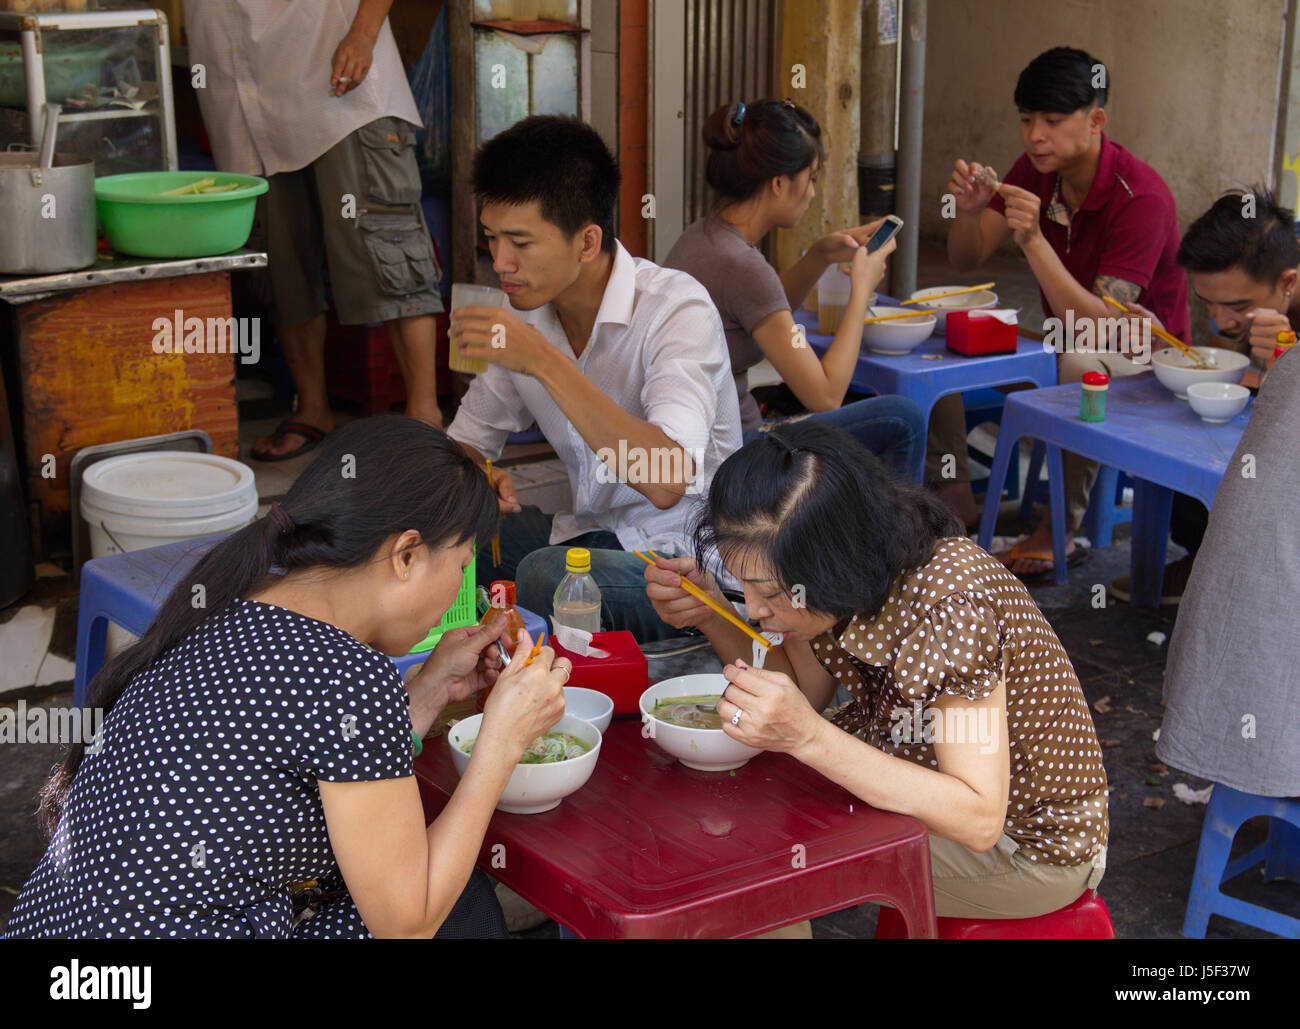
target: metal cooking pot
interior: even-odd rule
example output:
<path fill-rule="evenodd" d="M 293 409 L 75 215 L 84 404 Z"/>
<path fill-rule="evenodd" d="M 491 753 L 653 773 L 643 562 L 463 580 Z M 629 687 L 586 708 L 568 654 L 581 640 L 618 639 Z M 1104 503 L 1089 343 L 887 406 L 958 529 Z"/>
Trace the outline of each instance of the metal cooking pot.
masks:
<path fill-rule="evenodd" d="M 0 233 L 0 274 L 54 273 L 82 269 L 96 261 L 96 228 L 94 194 L 94 163 L 90 161 L 68 163 L 40 169 L 36 153 L 0 153 L 0 217 L 5 227 Z"/>

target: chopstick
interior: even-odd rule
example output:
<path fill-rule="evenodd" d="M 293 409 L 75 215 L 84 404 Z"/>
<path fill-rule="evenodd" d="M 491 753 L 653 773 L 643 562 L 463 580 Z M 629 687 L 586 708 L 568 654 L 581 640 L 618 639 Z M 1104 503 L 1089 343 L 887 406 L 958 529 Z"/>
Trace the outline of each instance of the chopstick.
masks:
<path fill-rule="evenodd" d="M 1151 327 L 1152 332 L 1165 342 L 1176 347 L 1187 356 L 1191 358 L 1201 367 L 1205 367 L 1209 364 L 1200 353 L 1162 328 L 1156 325 L 1153 320 Z M 1127 314 L 1135 314 L 1127 306 L 1109 296 L 1103 296 L 1103 300 Z"/>
<path fill-rule="evenodd" d="M 995 286 L 995 281 L 976 285 L 921 297 L 912 298 L 901 302 L 900 306 L 912 304 L 922 304 L 933 300 L 989 289 Z"/>
<path fill-rule="evenodd" d="M 863 325 L 878 322 L 908 318 L 923 318 L 929 316 L 933 316 L 932 313 L 923 311 L 908 312 L 871 317 L 864 319 Z"/>
<path fill-rule="evenodd" d="M 543 631 L 525 660 L 524 667 L 528 667 L 533 659 L 537 656 L 541 648 L 545 643 L 547 636 L 546 632 Z"/>
<path fill-rule="evenodd" d="M 767 648 L 771 648 L 772 643 L 754 630 L 740 619 L 732 612 L 726 610 L 703 591 L 684 577 L 679 575 L 681 587 L 744 632 L 754 640 L 760 643 Z M 640 551 L 633 550 L 635 554 L 651 565 L 655 565 L 655 560 Z"/>
<path fill-rule="evenodd" d="M 500 563 L 500 544 L 499 534 L 493 538 L 491 545 L 493 568 L 499 567 Z M 486 468 L 490 486 L 495 492 L 495 485 L 491 459 L 486 459 Z"/>

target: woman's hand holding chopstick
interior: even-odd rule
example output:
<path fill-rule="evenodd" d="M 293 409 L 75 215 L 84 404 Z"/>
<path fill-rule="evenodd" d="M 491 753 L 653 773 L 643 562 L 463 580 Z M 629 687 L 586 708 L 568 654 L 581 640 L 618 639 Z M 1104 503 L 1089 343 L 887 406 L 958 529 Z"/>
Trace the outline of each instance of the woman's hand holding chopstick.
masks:
<path fill-rule="evenodd" d="M 516 763 L 528 743 L 554 726 L 565 713 L 563 687 L 571 674 L 572 666 L 568 658 L 557 658 L 550 646 L 541 646 L 541 639 L 534 643 L 525 630 L 520 630 L 514 660 L 498 674 L 494 688 L 487 698 L 479 739 L 485 743 L 490 740 L 503 746 L 511 756 L 511 762 Z M 475 743 L 474 754 L 478 754 L 480 743 Z"/>
<path fill-rule="evenodd" d="M 505 665 L 495 644 L 498 640 L 513 647 L 515 642 L 503 635 L 508 620 L 502 613 L 485 624 L 457 628 L 446 631 L 426 662 L 408 673 L 406 684 L 410 700 L 410 714 L 413 728 L 423 737 L 447 705 L 462 701 L 484 688 L 494 685 Z"/>
<path fill-rule="evenodd" d="M 710 622 L 720 618 L 717 613 L 683 587 L 680 580 L 684 577 L 728 610 L 733 607 L 721 593 L 713 576 L 697 566 L 693 558 L 685 557 L 668 559 L 659 556 L 652 565 L 647 564 L 644 572 L 647 583 L 647 595 L 655 611 L 663 621 L 675 628 L 693 627 L 702 629 Z"/>

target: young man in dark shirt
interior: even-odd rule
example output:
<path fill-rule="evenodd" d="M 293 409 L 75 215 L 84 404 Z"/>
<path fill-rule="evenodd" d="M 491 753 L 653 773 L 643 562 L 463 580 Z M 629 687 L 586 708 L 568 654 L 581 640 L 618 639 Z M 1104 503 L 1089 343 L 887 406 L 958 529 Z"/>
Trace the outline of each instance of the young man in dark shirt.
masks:
<path fill-rule="evenodd" d="M 1010 237 L 1021 248 L 1039 284 L 1048 337 L 1059 340 L 1058 381 L 1077 383 L 1088 370 L 1121 377 L 1147 371 L 1150 353 L 1133 349 L 1124 337 L 1112 338 L 1107 329 L 1118 313 L 1103 298 L 1144 305 L 1174 334 L 1185 338 L 1189 330 L 1185 276 L 1174 260 L 1179 238 L 1175 205 L 1169 189 L 1155 171 L 1105 135 L 1110 69 L 1082 50 L 1057 47 L 1036 57 L 1020 74 L 1014 96 L 1025 151 L 1000 184 L 979 182 L 982 165 L 957 159 L 948 189 L 956 199 L 956 216 L 949 230 L 948 251 L 952 267 L 965 272 L 981 265 Z M 965 431 L 960 398 L 954 395 L 935 406 L 931 424 L 928 469 L 938 468 L 944 454 L 956 456 L 958 473 L 954 483 L 926 475 L 967 522 L 973 521 L 974 503 L 965 466 Z M 1002 558 L 1018 574 L 1032 575 L 1052 570 L 1050 517 Z M 1065 454 L 1067 531 L 1072 535 L 1082 519 L 1097 469 L 1096 463 Z M 1070 327 L 1080 343 L 1077 353 Z"/>
<path fill-rule="evenodd" d="M 1300 330 L 1300 246 L 1297 242 L 1293 212 L 1279 205 L 1270 190 L 1257 186 L 1246 192 L 1232 192 L 1221 197 L 1187 229 L 1176 256 L 1178 265 L 1189 274 L 1193 292 L 1206 306 L 1211 319 L 1211 330 L 1225 348 L 1251 352 L 1252 365 L 1242 383 L 1258 387 L 1272 365 L 1279 332 Z M 1165 605 L 1179 604 L 1206 529 L 1209 513 L 1198 499 L 1175 493 L 1171 515 L 1170 538 L 1188 551 L 1186 556 L 1166 565 L 1161 601 Z M 1112 592 L 1121 602 L 1130 600 L 1130 579 L 1126 576 L 1112 582 Z M 1151 313 L 1134 304 L 1141 314 Z"/>

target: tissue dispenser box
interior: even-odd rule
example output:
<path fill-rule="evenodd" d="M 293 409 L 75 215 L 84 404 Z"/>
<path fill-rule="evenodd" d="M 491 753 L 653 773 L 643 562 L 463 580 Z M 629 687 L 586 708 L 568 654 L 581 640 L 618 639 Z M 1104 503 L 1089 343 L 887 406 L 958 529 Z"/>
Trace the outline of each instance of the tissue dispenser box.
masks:
<path fill-rule="evenodd" d="M 967 356 L 978 356 L 1017 352 L 1017 325 L 1015 311 L 1001 311 L 979 310 L 975 311 L 958 311 L 947 314 L 945 343 L 949 350 Z M 1010 322 L 1001 319 L 1010 315 Z"/>
<path fill-rule="evenodd" d="M 615 716 L 639 714 L 638 701 L 648 686 L 648 664 L 632 633 L 628 631 L 609 631 L 595 634 L 591 644 L 610 653 L 609 657 L 600 659 L 574 654 L 555 641 L 551 643 L 557 655 L 568 658 L 572 663 L 573 671 L 566 685 L 591 689 L 606 694 L 614 701 Z"/>

